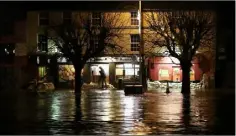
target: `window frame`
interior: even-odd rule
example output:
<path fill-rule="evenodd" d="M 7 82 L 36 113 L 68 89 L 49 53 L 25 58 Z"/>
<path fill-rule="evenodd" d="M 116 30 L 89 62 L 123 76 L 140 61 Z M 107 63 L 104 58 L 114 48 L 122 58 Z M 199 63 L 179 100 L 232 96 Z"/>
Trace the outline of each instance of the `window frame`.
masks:
<path fill-rule="evenodd" d="M 101 24 L 102 18 L 102 12 L 92 12 L 91 17 L 91 25 L 94 26 L 101 26 L 102 22 Z M 97 16 L 94 17 L 95 13 L 96 14 L 99 14 L 99 17 L 95 17 Z M 99 23 L 99 24 L 96 23 L 100 22 Z M 96 20 L 96 21 L 95 22 L 95 20 Z"/>
<path fill-rule="evenodd" d="M 138 12 L 139 11 L 133 11 L 131 12 L 130 13 L 131 21 L 131 25 L 134 26 L 138 26 L 139 25 Z M 134 15 L 135 14 L 137 15 Z"/>
<path fill-rule="evenodd" d="M 48 39 L 46 38 L 48 37 L 42 34 L 37 34 L 37 51 L 42 52 L 48 52 L 48 40 L 47 42 Z M 41 35 L 43 40 L 43 37 L 47 40 L 44 41 L 44 43 L 42 39 L 40 42 L 41 37 L 40 39 L 40 37 Z M 46 47 L 44 47 L 45 44 Z"/>
<path fill-rule="evenodd" d="M 131 51 L 140 51 L 140 38 L 139 34 L 131 34 L 130 37 L 130 47 Z M 136 36 L 138 37 L 133 37 Z"/>
<path fill-rule="evenodd" d="M 62 17 L 63 23 L 70 24 L 72 23 L 72 12 L 70 11 L 66 11 L 62 12 Z M 70 16 L 65 16 L 66 14 Z"/>
<path fill-rule="evenodd" d="M 38 25 L 41 26 L 48 26 L 49 24 L 49 12 L 39 12 L 38 17 Z M 42 14 L 48 14 L 46 16 L 48 17 L 44 17 L 44 15 L 42 18 Z M 45 22 L 42 22 L 43 21 Z"/>

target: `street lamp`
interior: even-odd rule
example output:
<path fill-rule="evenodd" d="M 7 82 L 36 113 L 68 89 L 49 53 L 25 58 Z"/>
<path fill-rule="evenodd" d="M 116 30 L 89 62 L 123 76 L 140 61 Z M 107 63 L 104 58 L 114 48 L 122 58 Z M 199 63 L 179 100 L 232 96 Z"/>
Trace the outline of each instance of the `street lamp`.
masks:
<path fill-rule="evenodd" d="M 140 63 L 140 80 L 143 86 L 144 91 L 145 91 L 147 87 L 146 78 L 145 62 L 144 55 L 144 51 L 143 36 L 143 28 L 142 30 L 143 23 L 143 19 L 142 21 L 143 17 L 142 10 L 141 0 L 139 0 L 139 11 L 138 13 L 139 17 L 138 15 L 139 19 L 139 28 L 140 44 L 140 60 L 141 58 Z"/>

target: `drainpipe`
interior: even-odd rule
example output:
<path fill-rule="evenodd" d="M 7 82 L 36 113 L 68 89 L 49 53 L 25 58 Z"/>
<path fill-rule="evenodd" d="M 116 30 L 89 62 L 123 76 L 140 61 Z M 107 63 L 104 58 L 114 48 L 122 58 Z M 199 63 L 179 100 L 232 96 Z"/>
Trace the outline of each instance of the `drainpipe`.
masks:
<path fill-rule="evenodd" d="M 143 18 L 141 0 L 139 0 L 139 27 L 140 43 L 140 72 L 139 70 L 140 76 L 140 80 L 142 84 L 143 88 L 144 91 L 148 90 L 147 89 L 146 72 L 145 65 L 144 50 L 143 35 L 143 27 L 142 29 L 143 24 L 143 20 L 142 20 Z"/>

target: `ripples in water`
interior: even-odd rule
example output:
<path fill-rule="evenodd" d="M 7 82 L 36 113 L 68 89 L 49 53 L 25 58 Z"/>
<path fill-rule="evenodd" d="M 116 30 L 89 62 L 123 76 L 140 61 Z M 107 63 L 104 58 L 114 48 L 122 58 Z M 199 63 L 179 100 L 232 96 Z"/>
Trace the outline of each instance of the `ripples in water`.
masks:
<path fill-rule="evenodd" d="M 181 93 L 173 92 L 168 95 L 162 92 L 148 92 L 143 95 L 129 96 L 125 96 L 123 90 L 87 90 L 82 92 L 81 105 L 77 105 L 73 92 L 68 90 L 60 90 L 52 93 L 38 96 L 28 95 L 23 94 L 17 95 L 1 95 L 0 106 L 2 112 L 0 114 L 0 122 L 3 127 L 0 130 L 0 134 L 86 134 L 107 134 L 111 135 L 126 134 L 131 134 L 136 135 L 141 134 L 145 135 L 150 134 L 234 134 L 234 94 L 230 94 L 224 95 L 209 91 L 210 92 L 196 91 L 188 98 L 183 97 Z"/>

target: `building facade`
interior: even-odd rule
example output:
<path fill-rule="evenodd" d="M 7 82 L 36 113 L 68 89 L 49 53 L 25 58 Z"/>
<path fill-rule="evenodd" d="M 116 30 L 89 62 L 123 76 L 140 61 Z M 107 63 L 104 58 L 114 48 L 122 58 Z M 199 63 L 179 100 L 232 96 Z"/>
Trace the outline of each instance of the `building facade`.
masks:
<path fill-rule="evenodd" d="M 111 84 L 116 85 L 119 79 L 134 81 L 140 74 L 140 42 L 139 13 L 136 9 L 132 11 L 110 11 L 82 12 L 88 14 L 92 24 L 97 24 L 101 23 L 101 19 L 104 15 L 109 14 L 119 13 L 121 19 L 124 23 L 120 29 L 122 29 L 122 39 L 117 39 L 118 43 L 122 46 L 123 54 L 115 53 L 107 53 L 102 56 L 90 59 L 85 66 L 83 70 L 83 78 L 86 83 L 94 82 L 98 82 L 99 74 L 99 66 L 103 67 L 107 76 L 107 82 Z M 75 16 L 80 11 L 31 11 L 27 13 L 27 31 L 26 33 L 27 53 L 30 54 L 34 61 L 32 61 L 37 67 L 37 76 L 42 77 L 49 73 L 53 79 L 52 79 L 55 84 L 60 85 L 64 84 L 67 85 L 74 79 L 74 69 L 71 63 L 64 56 L 56 55 L 59 51 L 46 36 L 45 29 L 48 26 L 53 24 L 70 23 L 73 21 Z M 169 57 L 161 55 L 159 56 L 146 58 L 145 63 L 147 67 L 147 71 L 141 71 L 143 72 L 147 72 L 148 76 L 151 80 L 159 80 L 182 81 L 180 65 L 173 64 Z M 191 81 L 198 81 L 201 79 L 202 73 L 198 65 L 198 61 L 196 58 L 193 62 L 193 66 L 191 72 Z M 144 50 L 148 50 L 149 46 L 143 38 L 144 46 Z M 144 26 L 147 25 L 144 20 Z M 160 54 L 165 52 L 163 50 Z M 157 50 L 156 48 L 151 51 Z M 53 63 L 57 64 L 56 67 Z M 96 42 L 95 38 L 94 42 Z"/>
<path fill-rule="evenodd" d="M 26 67 L 27 69 L 28 56 L 27 56 L 26 35 L 26 21 L 24 20 L 18 20 L 13 23 L 9 26 L 10 25 L 6 25 L 6 27 L 8 26 L 10 27 L 5 29 L 9 31 L 0 36 L 0 62 L 1 82 L 1 86 L 2 88 L 11 86 L 12 87 L 22 86 L 26 81 L 28 78 L 25 73 L 27 72 Z"/>

